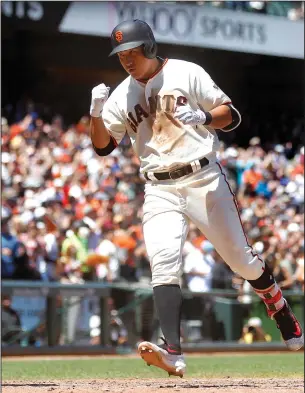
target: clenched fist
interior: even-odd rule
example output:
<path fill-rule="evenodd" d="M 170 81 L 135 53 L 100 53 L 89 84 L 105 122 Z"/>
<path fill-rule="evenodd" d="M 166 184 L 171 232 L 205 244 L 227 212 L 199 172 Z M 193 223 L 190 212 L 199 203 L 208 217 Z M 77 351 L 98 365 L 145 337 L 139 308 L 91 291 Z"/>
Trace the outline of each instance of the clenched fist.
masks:
<path fill-rule="evenodd" d="M 90 115 L 93 117 L 99 117 L 105 103 L 108 97 L 109 93 L 110 87 L 108 87 L 104 84 L 102 83 L 92 89 L 92 96 L 90 110 Z"/>

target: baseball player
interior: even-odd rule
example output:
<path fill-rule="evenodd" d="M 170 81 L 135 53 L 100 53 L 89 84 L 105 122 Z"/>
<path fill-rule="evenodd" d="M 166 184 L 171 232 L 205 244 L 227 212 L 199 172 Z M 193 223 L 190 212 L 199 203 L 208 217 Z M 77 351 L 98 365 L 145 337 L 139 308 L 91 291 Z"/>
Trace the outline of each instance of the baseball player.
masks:
<path fill-rule="evenodd" d="M 214 82 L 204 69 L 193 63 L 180 60 L 164 59 L 157 56 L 157 46 L 151 28 L 140 19 L 121 22 L 111 33 L 112 51 L 110 55 L 117 55 L 121 64 L 129 75 L 112 93 L 108 99 L 109 89 L 104 83 L 93 88 L 90 111 L 91 117 L 91 136 L 93 147 L 98 155 L 105 156 L 113 151 L 127 132 L 140 163 L 140 171 L 146 179 L 143 213 L 143 232 L 151 267 L 154 298 L 164 338 L 164 344 L 158 345 L 148 342 L 140 342 L 138 352 L 147 364 L 157 366 L 170 374 L 182 377 L 186 370 L 186 366 L 180 343 L 180 321 L 182 296 L 179 284 L 182 267 L 181 254 L 191 221 L 200 229 L 231 269 L 246 279 L 266 305 L 269 316 L 274 319 L 288 348 L 292 350 L 301 349 L 304 340 L 301 327 L 286 301 L 269 268 L 249 244 L 241 223 L 235 196 L 231 190 L 224 171 L 216 158 L 219 142 L 215 129 L 230 132 L 240 124 L 241 116 L 228 97 Z"/>

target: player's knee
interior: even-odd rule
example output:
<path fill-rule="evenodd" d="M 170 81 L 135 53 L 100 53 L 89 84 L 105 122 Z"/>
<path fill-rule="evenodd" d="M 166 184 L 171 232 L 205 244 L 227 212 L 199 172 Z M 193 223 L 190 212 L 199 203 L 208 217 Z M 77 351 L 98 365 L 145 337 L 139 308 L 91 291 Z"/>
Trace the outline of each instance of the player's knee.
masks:
<path fill-rule="evenodd" d="M 233 268 L 235 272 L 239 274 L 242 277 L 247 280 L 255 280 L 261 276 L 263 272 L 263 269 L 265 265 L 264 261 L 256 255 L 252 254 L 241 260 L 239 264 L 235 264 L 234 268 Z"/>
<path fill-rule="evenodd" d="M 152 274 L 152 282 L 151 280 L 152 287 L 154 287 L 162 285 L 180 285 L 180 277 L 177 275 L 173 274 L 165 275 L 167 276 L 163 275 Z"/>
<path fill-rule="evenodd" d="M 152 286 L 163 285 L 178 285 L 180 282 L 182 267 L 180 254 L 178 250 L 175 252 L 169 249 L 165 249 L 155 254 L 151 261 L 152 279 Z"/>

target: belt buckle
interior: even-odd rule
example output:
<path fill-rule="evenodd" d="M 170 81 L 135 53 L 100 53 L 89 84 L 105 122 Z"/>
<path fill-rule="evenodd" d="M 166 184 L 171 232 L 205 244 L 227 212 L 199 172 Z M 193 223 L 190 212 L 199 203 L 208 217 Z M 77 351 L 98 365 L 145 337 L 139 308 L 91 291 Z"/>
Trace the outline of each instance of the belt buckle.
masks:
<path fill-rule="evenodd" d="M 175 180 L 176 179 L 172 178 L 171 173 L 175 171 L 169 171 L 169 177 L 171 180 Z"/>
<path fill-rule="evenodd" d="M 178 168 L 172 171 L 169 171 L 169 176 L 171 180 L 175 180 L 183 176 L 182 174 L 182 176 L 172 177 L 172 174 L 176 173 L 180 171 L 181 171 L 182 168 Z"/>

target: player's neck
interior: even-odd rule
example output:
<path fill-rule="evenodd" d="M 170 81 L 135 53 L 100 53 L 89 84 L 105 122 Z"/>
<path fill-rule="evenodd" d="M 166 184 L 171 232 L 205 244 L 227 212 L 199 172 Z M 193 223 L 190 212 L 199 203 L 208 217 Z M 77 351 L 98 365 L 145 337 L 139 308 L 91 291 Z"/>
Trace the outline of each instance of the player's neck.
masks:
<path fill-rule="evenodd" d="M 137 81 L 144 83 L 145 83 L 155 74 L 162 68 L 164 61 L 165 60 L 159 57 L 154 58 L 156 59 L 152 59 L 151 64 L 151 66 L 146 75 L 145 75 L 140 79 Z"/>

